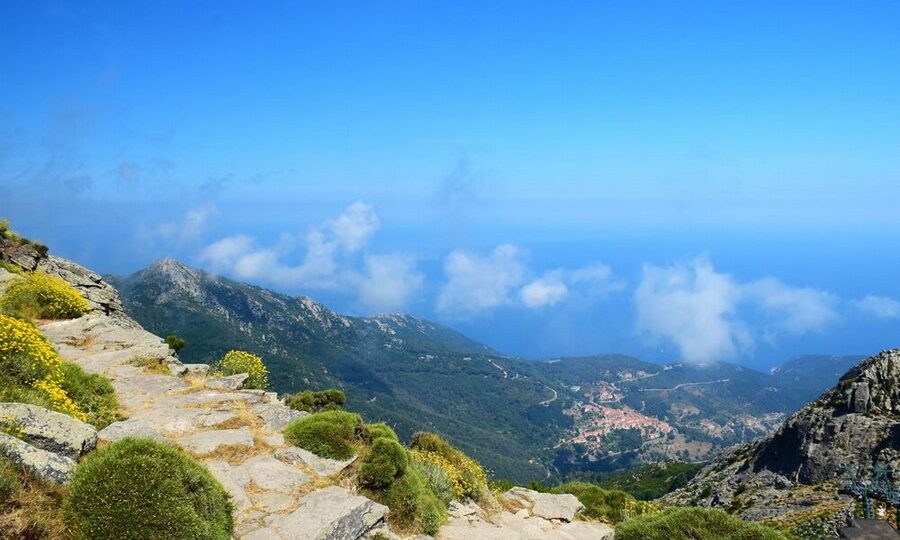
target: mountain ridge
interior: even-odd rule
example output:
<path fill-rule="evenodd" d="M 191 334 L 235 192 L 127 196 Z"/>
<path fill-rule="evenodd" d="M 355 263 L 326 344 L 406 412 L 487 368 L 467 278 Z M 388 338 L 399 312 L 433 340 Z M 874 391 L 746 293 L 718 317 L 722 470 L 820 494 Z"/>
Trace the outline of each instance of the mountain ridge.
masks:
<path fill-rule="evenodd" d="M 186 362 L 213 362 L 230 349 L 244 349 L 262 355 L 269 364 L 274 387 L 280 392 L 339 387 L 347 393 L 349 406 L 376 420 L 389 421 L 404 438 L 420 427 L 440 431 L 503 476 L 524 480 L 617 470 L 639 463 L 671 459 L 705 460 L 724 446 L 766 435 L 786 416 L 803 405 L 811 390 L 794 391 L 783 386 L 776 376 L 724 362 L 702 368 L 686 364 L 658 364 L 625 355 L 600 355 L 532 361 L 504 355 L 443 325 L 398 312 L 365 317 L 341 315 L 307 296 L 293 297 L 204 272 L 167 257 L 129 276 L 108 278 L 120 291 L 128 313 L 156 335 L 179 334 L 189 342 L 180 354 Z"/>

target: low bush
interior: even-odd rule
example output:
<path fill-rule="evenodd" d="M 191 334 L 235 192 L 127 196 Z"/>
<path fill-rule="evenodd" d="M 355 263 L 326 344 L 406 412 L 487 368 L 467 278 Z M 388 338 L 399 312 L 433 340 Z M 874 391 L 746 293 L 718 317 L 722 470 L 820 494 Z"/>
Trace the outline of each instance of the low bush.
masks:
<path fill-rule="evenodd" d="M 424 452 L 441 456 L 448 465 L 447 469 L 448 477 L 458 485 L 457 498 L 467 497 L 479 500 L 487 489 L 487 475 L 479 463 L 451 445 L 437 434 L 428 432 L 419 432 L 413 435 L 412 446 L 413 450 L 418 450 Z M 434 460 L 435 464 L 447 467 L 443 461 Z"/>
<path fill-rule="evenodd" d="M 181 338 L 180 336 L 174 335 L 170 335 L 165 338 L 165 340 L 170 349 L 177 353 L 179 351 L 184 347 L 186 343 L 185 339 Z"/>
<path fill-rule="evenodd" d="M 423 458 L 423 453 L 415 450 L 412 454 L 412 466 L 416 468 L 438 499 L 442 501 L 445 505 L 449 505 L 453 500 L 459 498 L 458 487 L 450 477 L 449 471 L 454 468 L 440 465 L 432 460 Z"/>
<path fill-rule="evenodd" d="M 555 487 L 549 490 L 550 493 L 559 494 L 568 493 L 576 496 L 585 507 L 581 514 L 585 517 L 595 519 L 615 524 L 630 518 L 651 513 L 658 510 L 655 504 L 639 501 L 630 495 L 620 490 L 607 490 L 596 485 L 584 482 L 568 482 Z"/>
<path fill-rule="evenodd" d="M 346 396 L 341 390 L 333 389 L 322 391 L 314 391 L 308 390 L 297 393 L 288 400 L 288 405 L 295 410 L 310 412 L 317 412 L 325 410 L 339 410 L 346 400 Z"/>
<path fill-rule="evenodd" d="M 386 491 L 379 497 L 381 502 L 389 507 L 388 519 L 395 528 L 412 533 L 420 532 L 431 535 L 435 535 L 447 516 L 447 510 L 445 506 L 431 490 L 419 471 L 411 466 L 404 475 L 394 481 Z"/>
<path fill-rule="evenodd" d="M 356 454 L 356 447 L 366 436 L 365 428 L 361 417 L 357 414 L 341 411 L 323 411 L 291 422 L 284 431 L 285 440 L 291 444 L 308 450 L 320 456 L 335 459 L 347 459 Z"/>
<path fill-rule="evenodd" d="M 385 437 L 381 437 L 374 440 L 361 466 L 359 474 L 359 480 L 362 485 L 374 489 L 384 489 L 390 486 L 395 480 L 406 472 L 409 466 L 409 452 L 398 442 Z"/>
<path fill-rule="evenodd" d="M 90 306 L 86 299 L 75 289 L 65 281 L 57 277 L 48 275 L 39 271 L 24 274 L 24 279 L 10 285 L 0 298 L 0 304 L 6 312 L 17 312 L 32 318 L 51 319 L 65 319 L 76 318 L 90 311 Z"/>
<path fill-rule="evenodd" d="M 27 322 L 0 314 L 0 378 L 7 383 L 0 392 L 7 398 L 16 397 L 15 401 L 31 403 L 62 412 L 83 421 L 87 420 L 87 416 L 69 395 L 64 387 L 64 373 L 61 360 L 50 344 L 33 325 Z"/>
<path fill-rule="evenodd" d="M 100 375 L 87 373 L 77 365 L 69 362 L 62 362 L 61 366 L 63 377 L 61 386 L 86 416 L 86 421 L 98 429 L 102 429 L 112 423 L 120 419 L 118 403 L 112 383 L 107 378 Z"/>
<path fill-rule="evenodd" d="M 399 438 L 393 429 L 385 423 L 373 423 L 366 426 L 371 440 L 374 441 L 379 438 L 385 438 L 399 442 Z"/>
<path fill-rule="evenodd" d="M 263 389 L 268 388 L 268 371 L 261 358 L 249 352 L 233 350 L 225 354 L 223 358 L 213 367 L 213 371 L 228 376 L 243 373 L 250 374 L 244 385 L 245 388 L 256 389 Z"/>
<path fill-rule="evenodd" d="M 641 516 L 626 520 L 616 526 L 615 535 L 616 540 L 669 540 L 679 538 L 689 538 L 695 540 L 788 540 L 788 537 L 773 529 L 762 525 L 743 521 L 721 510 L 689 507 L 670 508 L 658 513 Z"/>
<path fill-rule="evenodd" d="M 152 538 L 164 538 L 168 540 L 229 540 L 233 531 L 232 507 L 227 493 L 208 471 L 185 453 L 171 445 L 147 439 L 124 439 L 88 455 L 76 469 L 64 502 L 66 520 L 77 540 L 142 540 Z"/>
<path fill-rule="evenodd" d="M 69 540 L 71 536 L 65 522 L 62 509 L 64 489 L 54 484 L 46 483 L 17 468 L 4 458 L 0 458 L 0 538 L 7 540 Z"/>

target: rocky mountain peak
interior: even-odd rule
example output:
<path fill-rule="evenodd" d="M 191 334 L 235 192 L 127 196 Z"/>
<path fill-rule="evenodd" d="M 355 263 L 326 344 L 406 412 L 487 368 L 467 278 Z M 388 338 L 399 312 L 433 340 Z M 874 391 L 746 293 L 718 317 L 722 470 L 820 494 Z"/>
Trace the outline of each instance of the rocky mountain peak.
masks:
<path fill-rule="evenodd" d="M 160 295 L 166 299 L 173 294 L 185 294 L 198 300 L 202 295 L 202 283 L 206 274 L 201 271 L 196 270 L 172 258 L 165 257 L 148 266 L 143 272 L 145 277 L 157 282 L 167 290 Z"/>
<path fill-rule="evenodd" d="M 839 500 L 850 501 L 846 496 L 838 494 L 837 489 L 844 479 L 845 467 L 853 466 L 868 470 L 877 465 L 900 469 L 900 350 L 887 350 L 868 358 L 846 372 L 835 387 L 793 415 L 768 439 L 734 448 L 723 454 L 707 466 L 684 488 L 666 497 L 671 501 L 680 503 L 691 502 L 707 506 L 740 507 L 745 518 L 768 519 Z"/>

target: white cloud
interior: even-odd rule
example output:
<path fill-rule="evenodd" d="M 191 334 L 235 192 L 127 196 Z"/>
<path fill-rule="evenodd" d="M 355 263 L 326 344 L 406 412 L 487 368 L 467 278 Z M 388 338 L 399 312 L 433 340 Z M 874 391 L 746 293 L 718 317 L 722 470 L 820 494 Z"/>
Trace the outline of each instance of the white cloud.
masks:
<path fill-rule="evenodd" d="M 811 331 L 819 331 L 839 318 L 833 307 L 838 301 L 835 296 L 827 292 L 809 288 L 791 287 L 773 278 L 767 278 L 744 285 L 744 293 L 749 300 L 758 302 L 763 309 L 776 316 L 780 327 L 789 334 L 801 335 Z"/>
<path fill-rule="evenodd" d="M 645 265 L 642 280 L 634 294 L 638 330 L 656 340 L 665 340 L 675 344 L 684 360 L 702 364 L 732 357 L 754 346 L 754 339 L 749 326 L 737 313 L 739 308 L 745 304 L 758 309 L 776 328 L 767 332 L 770 338 L 782 333 L 798 335 L 821 330 L 838 318 L 834 309 L 837 299 L 829 293 L 815 289 L 793 287 L 771 278 L 740 284 L 730 275 L 716 272 L 711 262 L 704 256 L 692 260 L 665 267 Z"/>
<path fill-rule="evenodd" d="M 377 230 L 380 224 L 373 207 L 361 202 L 355 202 L 346 208 L 339 216 L 309 230 L 304 237 L 306 252 L 301 262 L 295 265 L 287 264 L 281 260 L 293 250 L 293 242 L 283 241 L 273 247 L 261 247 L 244 234 L 223 239 L 206 247 L 200 254 L 200 261 L 207 264 L 216 271 L 228 273 L 242 279 L 268 281 L 283 286 L 299 286 L 322 289 L 335 289 L 346 285 L 340 275 L 345 258 L 360 250 Z"/>
<path fill-rule="evenodd" d="M 532 281 L 520 289 L 519 294 L 522 303 L 529 308 L 538 308 L 546 306 L 551 306 L 560 302 L 568 295 L 569 290 L 565 283 L 562 281 L 560 273 L 556 272 L 547 275 L 539 279 Z"/>
<path fill-rule="evenodd" d="M 440 311 L 461 314 L 471 314 L 512 303 L 510 292 L 524 281 L 526 269 L 521 260 L 521 251 L 516 246 L 505 244 L 496 247 L 488 257 L 457 250 L 450 253 L 446 259 L 444 269 L 448 279 L 439 294 L 437 307 Z"/>
<path fill-rule="evenodd" d="M 749 337 L 742 325 L 734 319 L 735 308 L 740 294 L 739 288 L 730 275 L 716 273 L 708 259 L 698 258 L 686 263 L 681 263 L 668 267 L 644 266 L 642 280 L 634 295 L 638 329 L 656 339 L 666 339 L 676 344 L 685 360 L 700 363 L 708 363 L 724 357 L 731 357 L 743 346 L 747 345 Z"/>
<path fill-rule="evenodd" d="M 182 245 L 200 240 L 207 231 L 210 220 L 219 214 L 216 206 L 209 204 L 189 210 L 181 219 L 162 223 L 152 227 L 143 227 L 138 230 L 138 238 L 146 243 L 155 244 L 160 243 Z"/>
<path fill-rule="evenodd" d="M 199 256 L 200 261 L 216 272 L 221 272 L 232 269 L 237 261 L 243 256 L 254 249 L 254 242 L 252 238 L 246 235 L 236 235 L 219 240 L 205 247 L 201 252 Z"/>
<path fill-rule="evenodd" d="M 558 304 L 575 295 L 596 296 L 623 289 L 624 284 L 613 279 L 611 270 L 608 266 L 600 264 L 575 270 L 557 269 L 536 278 L 524 263 L 524 251 L 513 245 L 505 244 L 496 247 L 490 254 L 484 255 L 458 250 L 451 252 L 445 260 L 444 270 L 447 280 L 438 295 L 437 310 L 448 314 L 471 315 L 503 306 L 518 306 L 530 309 L 537 309 Z"/>
<path fill-rule="evenodd" d="M 403 254 L 364 254 L 362 259 L 354 254 L 362 250 L 381 225 L 372 205 L 356 202 L 347 207 L 340 215 L 308 230 L 300 242 L 306 250 L 300 262 L 292 265 L 283 261 L 296 248 L 294 238 L 285 236 L 276 246 L 261 247 L 252 237 L 241 235 L 224 238 L 205 247 L 199 254 L 199 261 L 213 271 L 228 274 L 243 280 L 268 282 L 287 287 L 303 287 L 313 289 L 343 290 L 355 293 L 361 303 L 369 309 L 382 310 L 396 309 L 406 304 L 421 285 L 424 278 L 416 269 L 415 259 Z"/>
<path fill-rule="evenodd" d="M 416 270 L 415 262 L 412 257 L 402 254 L 365 255 L 364 268 L 364 273 L 354 278 L 362 304 L 370 309 L 383 312 L 393 310 L 408 304 L 414 294 L 421 286 L 424 280 L 424 276 Z"/>
<path fill-rule="evenodd" d="M 855 303 L 856 307 L 868 315 L 878 318 L 887 319 L 900 317 L 900 302 L 892 298 L 888 297 L 872 295 L 869 295 Z"/>

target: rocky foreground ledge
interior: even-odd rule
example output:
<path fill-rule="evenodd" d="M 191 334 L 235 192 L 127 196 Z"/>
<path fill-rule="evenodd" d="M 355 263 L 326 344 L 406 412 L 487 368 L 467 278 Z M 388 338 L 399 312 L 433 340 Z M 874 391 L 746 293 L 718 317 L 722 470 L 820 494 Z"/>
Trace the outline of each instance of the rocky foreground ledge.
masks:
<path fill-rule="evenodd" d="M 17 461 L 47 479 L 66 483 L 79 456 L 96 446 L 130 436 L 147 437 L 176 444 L 203 462 L 231 495 L 235 508 L 235 539 L 242 540 L 342 540 L 400 538 L 384 524 L 388 508 L 356 493 L 348 471 L 354 460 L 340 462 L 319 457 L 285 443 L 281 431 L 290 421 L 308 414 L 290 409 L 272 392 L 241 389 L 246 375 L 217 378 L 208 377 L 208 365 L 181 364 L 161 338 L 148 332 L 122 312 L 117 293 L 96 274 L 62 259 L 54 258 L 42 267 L 72 284 L 88 298 L 94 310 L 79 319 L 42 324 L 40 328 L 64 359 L 79 365 L 88 372 L 102 374 L 111 380 L 128 420 L 117 422 L 98 432 L 90 426 L 60 414 L 21 404 L 0 404 L 0 408 L 28 431 L 21 440 L 4 435 L 0 447 Z M 506 509 L 489 513 L 473 503 L 450 505 L 451 518 L 436 537 L 445 540 L 507 539 L 604 540 L 612 538 L 612 528 L 604 524 L 574 521 L 581 505 L 574 496 L 542 494 L 516 487 L 505 495 Z"/>

